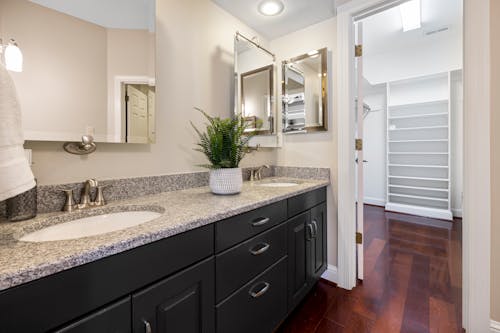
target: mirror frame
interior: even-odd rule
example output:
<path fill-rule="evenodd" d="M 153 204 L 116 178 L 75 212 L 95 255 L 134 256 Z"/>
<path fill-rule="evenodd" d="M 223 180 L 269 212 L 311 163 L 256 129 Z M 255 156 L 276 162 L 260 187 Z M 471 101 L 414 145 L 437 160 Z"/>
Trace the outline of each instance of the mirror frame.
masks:
<path fill-rule="evenodd" d="M 328 49 L 326 48 L 317 49 L 318 54 L 321 59 L 321 72 L 322 70 L 321 90 L 323 114 L 323 126 L 306 126 L 303 131 L 285 131 L 282 129 L 283 134 L 305 134 L 313 132 L 323 132 L 328 131 L 329 109 L 328 110 L 329 104 L 328 100 L 329 96 L 328 92 L 329 88 L 328 54 Z M 309 58 L 313 57 L 317 54 L 311 55 L 307 53 L 290 59 L 282 61 L 282 97 L 286 96 L 287 92 L 287 85 L 285 81 L 285 77 L 286 65 Z M 283 100 L 282 98 L 281 107 L 281 114 L 284 114 Z"/>
<path fill-rule="evenodd" d="M 270 124 L 269 129 L 265 129 L 259 130 L 256 126 L 254 131 L 251 131 L 257 135 L 269 135 L 274 133 L 275 123 L 275 115 L 272 115 L 273 111 L 274 98 L 274 65 L 272 64 L 244 73 L 240 74 L 240 79 L 241 99 L 240 103 L 242 106 L 245 99 L 244 88 L 244 78 L 258 73 L 264 72 L 268 72 L 269 76 L 269 98 L 267 102 L 267 112 L 269 119 Z M 248 118 L 256 118 L 256 116 L 249 117 L 245 117 L 245 121 Z"/>

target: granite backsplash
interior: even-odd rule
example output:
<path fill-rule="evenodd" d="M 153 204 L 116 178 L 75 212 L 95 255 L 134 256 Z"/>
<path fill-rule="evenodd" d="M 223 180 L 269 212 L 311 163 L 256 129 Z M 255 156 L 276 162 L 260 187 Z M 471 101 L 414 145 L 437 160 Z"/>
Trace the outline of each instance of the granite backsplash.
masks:
<path fill-rule="evenodd" d="M 103 185 L 107 186 L 104 190 L 104 196 L 108 202 L 124 199 L 136 198 L 137 197 L 197 187 L 207 186 L 209 177 L 207 171 L 203 172 L 197 172 L 173 174 L 168 175 L 141 177 L 129 178 L 110 180 L 99 180 L 99 185 Z M 38 213 L 46 213 L 60 211 L 64 204 L 65 198 L 64 190 L 73 189 L 75 201 L 79 202 L 80 198 L 80 193 L 83 185 L 83 181 L 80 183 L 73 183 L 53 185 L 44 185 L 38 186 Z M 272 166 L 267 169 L 263 169 L 262 174 L 263 178 L 272 177 L 286 177 L 308 179 L 330 179 L 330 169 L 325 168 L 292 167 L 284 166 Z M 0 217 L 6 217 L 6 205 L 4 201 L 0 203 Z M 251 168 L 243 168 L 243 175 L 244 180 L 249 180 Z"/>

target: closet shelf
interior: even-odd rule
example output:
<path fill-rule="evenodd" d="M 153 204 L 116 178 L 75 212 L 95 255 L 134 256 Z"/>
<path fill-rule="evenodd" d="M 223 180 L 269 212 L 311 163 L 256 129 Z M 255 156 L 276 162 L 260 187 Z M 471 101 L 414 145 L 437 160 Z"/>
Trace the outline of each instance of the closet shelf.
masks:
<path fill-rule="evenodd" d="M 441 113 L 436 113 L 420 114 L 401 116 L 390 117 L 387 119 L 392 120 L 402 119 L 419 118 L 425 118 L 441 116 L 446 116 L 449 114 L 446 112 L 439 112 Z"/>
<path fill-rule="evenodd" d="M 387 142 L 392 143 L 400 143 L 417 142 L 448 142 L 448 139 L 415 139 L 411 140 L 390 140 Z"/>
<path fill-rule="evenodd" d="M 439 178 L 423 177 L 405 176 L 403 176 L 389 175 L 388 178 L 401 179 L 417 180 L 428 181 L 442 181 L 449 182 L 449 178 Z"/>
<path fill-rule="evenodd" d="M 429 126 L 417 127 L 413 127 L 399 128 L 389 129 L 389 131 L 405 131 L 410 130 L 408 131 L 415 130 L 419 130 L 438 129 L 446 129 L 449 127 L 446 125 L 442 125 L 444 126 Z"/>
<path fill-rule="evenodd" d="M 389 196 L 395 196 L 414 199 L 419 199 L 435 201 L 444 202 L 448 202 L 449 200 L 450 199 L 445 199 L 432 197 L 424 196 L 413 195 L 409 195 L 393 193 L 389 193 Z"/>
<path fill-rule="evenodd" d="M 449 153 L 447 152 L 389 152 L 389 154 L 396 155 L 449 155 Z"/>
<path fill-rule="evenodd" d="M 445 192 L 449 192 L 449 189 L 445 188 L 426 187 L 413 186 L 397 185 L 389 184 L 389 187 L 401 188 L 405 189 L 424 190 L 432 191 Z"/>
<path fill-rule="evenodd" d="M 445 104 L 449 103 L 447 99 L 436 99 L 438 100 L 433 100 L 427 101 L 408 103 L 400 104 L 388 105 L 389 109 L 412 108 L 419 107 L 423 107 L 439 105 Z"/>
<path fill-rule="evenodd" d="M 422 168 L 438 168 L 447 169 L 448 167 L 449 166 L 437 165 L 424 165 L 406 164 L 388 164 L 389 167 L 403 167 Z"/>

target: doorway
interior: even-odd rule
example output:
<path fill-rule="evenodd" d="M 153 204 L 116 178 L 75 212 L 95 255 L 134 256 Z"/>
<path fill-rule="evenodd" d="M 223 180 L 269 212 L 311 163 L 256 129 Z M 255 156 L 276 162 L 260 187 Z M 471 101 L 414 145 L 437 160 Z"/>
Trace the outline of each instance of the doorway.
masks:
<path fill-rule="evenodd" d="M 396 1 L 391 5 L 358 16 L 354 23 L 355 59 L 354 119 L 356 144 L 355 165 L 357 239 L 356 278 L 363 283 L 363 290 L 391 288 L 390 275 L 401 275 L 399 282 L 407 280 L 409 284 L 402 294 L 407 295 L 412 292 L 411 284 L 418 284 L 420 289 L 412 298 L 424 297 L 419 304 L 404 310 L 417 312 L 423 310 L 418 324 L 413 317 L 412 325 L 421 325 L 422 329 L 431 327 L 432 307 L 443 307 L 453 318 L 453 332 L 461 329 L 461 239 L 463 152 L 463 90 L 462 67 L 463 49 L 462 40 L 463 4 L 461 0 L 434 1 L 430 0 Z M 403 326 L 410 323 L 400 318 Z"/>

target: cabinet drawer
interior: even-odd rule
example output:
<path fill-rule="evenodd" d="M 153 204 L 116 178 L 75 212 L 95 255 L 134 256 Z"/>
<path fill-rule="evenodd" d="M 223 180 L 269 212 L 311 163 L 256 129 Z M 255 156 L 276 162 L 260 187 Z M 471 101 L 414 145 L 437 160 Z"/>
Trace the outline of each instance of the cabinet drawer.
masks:
<path fill-rule="evenodd" d="M 217 306 L 217 333 L 271 333 L 280 322 L 284 319 L 287 309 L 287 298 L 286 268 L 287 258 L 285 257 L 260 275 L 244 286 L 236 293 L 222 303 Z"/>
<path fill-rule="evenodd" d="M 296 196 L 288 199 L 288 217 L 292 217 L 313 207 L 325 201 L 326 201 L 326 187 L 324 187 L 319 189 Z"/>
<path fill-rule="evenodd" d="M 287 202 L 284 200 L 234 217 L 232 217 L 224 220 L 217 223 L 215 228 L 216 246 L 216 253 L 226 249 L 266 230 L 286 220 L 286 208 Z"/>
<path fill-rule="evenodd" d="M 216 286 L 217 302 L 219 302 L 248 281 L 263 271 L 282 257 L 286 255 L 286 224 L 283 223 L 247 241 L 216 256 Z"/>
<path fill-rule="evenodd" d="M 84 318 L 61 329 L 55 331 L 55 333 L 131 333 L 131 305 L 130 296 L 124 299 L 106 307 Z"/>

